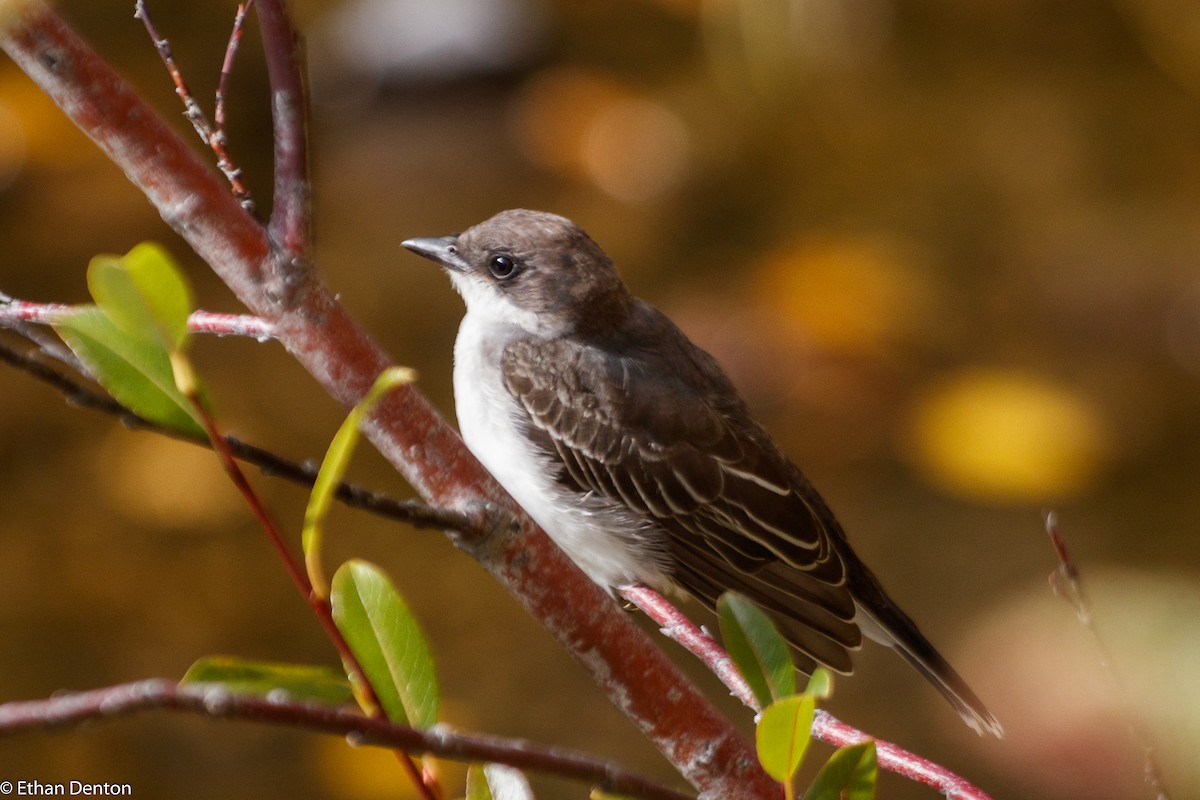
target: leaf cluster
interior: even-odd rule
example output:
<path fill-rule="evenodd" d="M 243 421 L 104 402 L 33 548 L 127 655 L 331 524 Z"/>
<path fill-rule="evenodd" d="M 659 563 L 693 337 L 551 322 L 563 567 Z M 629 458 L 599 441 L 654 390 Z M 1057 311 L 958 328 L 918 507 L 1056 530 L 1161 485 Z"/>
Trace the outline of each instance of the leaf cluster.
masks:
<path fill-rule="evenodd" d="M 839 748 L 821 768 L 806 791 L 798 793 L 796 783 L 808 748 L 817 701 L 828 697 L 833 689 L 831 675 L 822 668 L 816 669 L 802 693 L 797 690 L 796 672 L 785 640 L 765 613 L 744 596 L 729 591 L 718 600 L 719 622 L 725 646 L 763 709 L 756 728 L 756 746 L 759 759 L 766 772 L 784 785 L 786 800 L 872 800 L 875 795 L 877 764 L 875 742 L 871 740 Z"/>

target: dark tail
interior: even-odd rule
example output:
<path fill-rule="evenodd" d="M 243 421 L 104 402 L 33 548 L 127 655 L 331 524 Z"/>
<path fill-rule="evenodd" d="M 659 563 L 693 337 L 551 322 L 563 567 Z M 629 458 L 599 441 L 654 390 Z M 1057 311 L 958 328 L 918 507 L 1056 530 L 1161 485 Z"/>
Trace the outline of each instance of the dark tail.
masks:
<path fill-rule="evenodd" d="M 1004 736 L 1002 726 L 965 682 L 924 636 L 913 621 L 890 599 L 867 568 L 860 564 L 861 573 L 850 577 L 859 614 L 856 621 L 865 636 L 879 643 L 892 648 L 935 687 L 942 693 L 969 726 L 981 735 L 986 732 L 999 737 Z"/>

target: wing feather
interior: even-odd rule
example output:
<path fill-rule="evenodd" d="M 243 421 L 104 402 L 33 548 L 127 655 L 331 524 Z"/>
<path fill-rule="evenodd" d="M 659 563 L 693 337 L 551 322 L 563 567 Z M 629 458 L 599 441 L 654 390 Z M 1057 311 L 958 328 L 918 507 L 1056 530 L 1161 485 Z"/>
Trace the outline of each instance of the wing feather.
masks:
<path fill-rule="evenodd" d="M 671 578 L 711 607 L 723 590 L 734 589 L 752 598 L 773 616 L 795 650 L 798 667 L 809 672 L 819 663 L 844 673 L 851 669 L 850 653 L 862 644 L 853 600 L 846 585 L 846 569 L 827 524 L 805 495 L 803 478 L 750 419 L 731 388 L 716 385 L 703 353 L 687 343 L 669 359 L 628 348 L 593 349 L 568 340 L 551 341 L 519 340 L 508 345 L 501 360 L 507 387 L 526 412 L 525 432 L 560 468 L 559 481 L 578 491 L 612 499 L 647 519 L 664 534 L 675 572 Z"/>

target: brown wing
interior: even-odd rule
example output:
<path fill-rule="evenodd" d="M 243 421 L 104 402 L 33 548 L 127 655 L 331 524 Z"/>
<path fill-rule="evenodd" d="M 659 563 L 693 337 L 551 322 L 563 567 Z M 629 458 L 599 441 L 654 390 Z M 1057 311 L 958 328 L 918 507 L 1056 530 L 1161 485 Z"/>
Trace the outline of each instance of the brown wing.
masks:
<path fill-rule="evenodd" d="M 642 351 L 628 345 L 603 351 L 568 342 L 517 341 L 506 348 L 501 361 L 507 387 L 527 411 L 526 434 L 561 465 L 559 480 L 581 492 L 593 492 L 619 502 L 658 525 L 667 535 L 675 581 L 711 607 L 725 589 L 743 592 L 771 614 L 797 652 L 797 666 L 809 673 L 817 663 L 847 674 L 851 669 L 850 652 L 861 646 L 854 601 L 846 584 L 847 571 L 832 532 L 802 476 L 751 419 L 727 380 L 707 355 L 693 346 L 671 326 L 675 349 L 669 353 Z"/>

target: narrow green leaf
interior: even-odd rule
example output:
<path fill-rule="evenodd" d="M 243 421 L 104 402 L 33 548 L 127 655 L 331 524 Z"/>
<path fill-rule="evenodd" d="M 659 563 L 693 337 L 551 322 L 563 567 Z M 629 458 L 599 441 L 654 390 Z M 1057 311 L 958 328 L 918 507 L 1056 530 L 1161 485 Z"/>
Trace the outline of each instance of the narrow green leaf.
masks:
<path fill-rule="evenodd" d="M 717 607 L 722 638 L 727 650 L 762 706 L 796 693 L 795 668 L 789 654 L 788 645 L 768 617 L 747 598 L 734 592 L 726 592 L 718 600 Z"/>
<path fill-rule="evenodd" d="M 494 763 L 480 764 L 472 764 L 468 769 L 466 787 L 466 800 L 534 800 L 533 792 L 525 775 L 518 769 L 505 765 Z"/>
<path fill-rule="evenodd" d="M 598 788 L 593 787 L 589 794 L 589 800 L 634 800 L 630 795 L 621 795 L 608 792 Z"/>
<path fill-rule="evenodd" d="M 466 779 L 466 791 L 465 800 L 494 800 L 481 764 L 471 764 L 468 768 Z"/>
<path fill-rule="evenodd" d="M 302 535 L 302 545 L 309 579 L 317 596 L 324 597 L 328 594 L 327 583 L 321 563 L 321 526 L 334 500 L 337 487 L 344 475 L 360 436 L 359 426 L 363 418 L 385 393 L 396 386 L 415 380 L 415 371 L 402 367 L 391 367 L 381 373 L 363 399 L 350 412 L 330 443 L 314 484 L 305 513 Z"/>
<path fill-rule="evenodd" d="M 818 667 L 810 677 L 804 690 L 805 694 L 813 695 L 818 700 L 823 700 L 827 699 L 832 695 L 833 687 L 833 678 L 831 673 L 826 669 L 822 667 Z"/>
<path fill-rule="evenodd" d="M 800 765 L 809 742 L 815 706 L 814 698 L 809 695 L 792 695 L 775 702 L 764 709 L 756 730 L 756 746 L 759 759 L 765 771 L 774 779 L 787 785 Z"/>
<path fill-rule="evenodd" d="M 187 336 L 187 319 L 192 310 L 192 298 L 190 289 L 180 270 L 168 252 L 158 244 L 148 242 L 137 245 L 126 256 L 98 255 L 91 260 L 88 270 L 88 288 L 98 304 L 124 332 L 142 341 L 157 343 L 168 351 L 180 350 Z"/>
<path fill-rule="evenodd" d="M 804 800 L 874 800 L 877 774 L 876 746 L 874 740 L 839 748 L 822 767 L 804 796 Z"/>
<path fill-rule="evenodd" d="M 199 659 L 189 667 L 180 684 L 205 683 L 218 683 L 234 692 L 265 696 L 277 691 L 284 691 L 292 698 L 332 705 L 340 705 L 354 700 L 349 682 L 344 675 L 327 667 L 254 661 L 224 656 L 212 656 Z"/>
<path fill-rule="evenodd" d="M 145 418 L 187 434 L 203 438 L 205 434 L 188 399 L 178 390 L 169 356 L 162 348 L 130 335 L 117 327 L 104 311 L 94 306 L 83 306 L 55 322 L 55 328 L 64 341 L 106 390 L 120 403 Z"/>
<path fill-rule="evenodd" d="M 352 560 L 342 565 L 334 575 L 330 597 L 333 617 L 379 699 L 384 712 L 389 719 L 423 729 L 432 726 L 437 720 L 439 697 L 438 685 L 430 649 L 415 619 L 384 573 L 375 565 L 359 560 Z"/>

